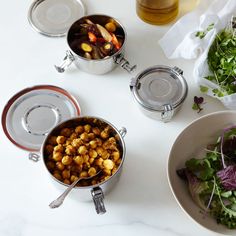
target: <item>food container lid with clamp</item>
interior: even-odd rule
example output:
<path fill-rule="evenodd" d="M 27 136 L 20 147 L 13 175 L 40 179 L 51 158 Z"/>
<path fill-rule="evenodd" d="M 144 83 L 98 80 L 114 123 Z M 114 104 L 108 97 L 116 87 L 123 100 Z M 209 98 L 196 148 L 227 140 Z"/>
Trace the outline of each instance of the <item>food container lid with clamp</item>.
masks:
<path fill-rule="evenodd" d="M 67 31 L 72 24 L 74 22 L 78 19 L 84 16 L 86 11 L 83 3 L 79 0 L 35 0 L 31 5 L 29 9 L 28 15 L 28 19 L 32 27 L 38 32 L 44 35 L 52 37 L 60 37 L 66 35 Z"/>
<path fill-rule="evenodd" d="M 176 67 L 172 68 L 167 66 L 156 65 L 149 68 L 139 73 L 136 77 L 132 79 L 130 87 L 135 99 L 144 110 L 153 113 L 161 113 L 160 119 L 165 122 L 170 120 L 179 106 L 182 104 L 186 97 L 188 89 L 187 84 L 183 76 L 183 71 Z"/>
<path fill-rule="evenodd" d="M 45 138 L 52 128 L 61 122 L 67 119 L 80 115 L 80 108 L 78 103 L 68 92 L 61 88 L 50 85 L 39 85 L 28 88 L 22 90 L 13 96 L 8 102 L 4 108 L 2 115 L 2 127 L 7 137 L 12 143 L 21 148 L 28 151 L 39 151 L 42 144 Z"/>

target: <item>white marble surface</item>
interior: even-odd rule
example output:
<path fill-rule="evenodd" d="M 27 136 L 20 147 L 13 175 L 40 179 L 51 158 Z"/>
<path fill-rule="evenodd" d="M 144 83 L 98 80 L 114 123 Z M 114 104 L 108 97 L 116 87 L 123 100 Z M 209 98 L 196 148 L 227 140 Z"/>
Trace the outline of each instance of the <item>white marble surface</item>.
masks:
<path fill-rule="evenodd" d="M 85 0 L 88 14 L 101 13 L 111 15 L 119 19 L 125 27 L 128 35 L 126 55 L 130 62 L 138 64 L 137 72 L 155 64 L 174 65 L 183 69 L 189 86 L 189 94 L 181 110 L 170 123 L 164 124 L 146 117 L 139 110 L 129 90 L 130 75 L 118 68 L 108 74 L 101 76 L 90 75 L 77 70 L 72 66 L 65 74 L 58 74 L 52 66 L 56 63 L 60 63 L 67 47 L 65 38 L 49 38 L 41 35 L 32 30 L 27 20 L 27 13 L 31 0 L 19 1 L 4 1 L 0 9 L 1 34 L 0 43 L 0 63 L 1 67 L 0 108 L 2 109 L 10 97 L 23 88 L 39 84 L 49 84 L 59 86 L 69 91 L 78 98 L 84 115 L 93 115 L 102 117 L 114 124 L 118 128 L 125 126 L 128 132 L 125 138 L 127 153 L 121 178 L 115 189 L 105 199 L 107 213 L 101 216 L 96 214 L 92 203 L 81 203 L 69 197 L 61 208 L 53 210 L 49 209 L 48 204 L 60 193 L 52 184 L 41 163 L 36 164 L 29 161 L 27 157 L 28 153 L 14 146 L 5 136 L 1 128 L 1 139 L 0 143 L 1 157 L 0 180 L 0 236 L 48 236 L 54 235 L 61 236 L 68 235 L 72 236 L 79 235 L 150 235 L 175 236 L 216 235 L 193 222 L 178 206 L 169 188 L 166 173 L 166 166 L 170 149 L 175 139 L 185 126 L 195 119 L 205 114 L 225 108 L 216 100 L 206 97 L 206 103 L 202 112 L 198 114 L 191 109 L 194 94 L 200 95 L 199 91 L 192 78 L 193 61 L 175 60 L 168 60 L 163 54 L 157 42 L 170 26 L 161 27 L 149 25 L 143 22 L 135 14 L 135 1 L 119 0 Z M 190 9 L 189 1 L 183 0 L 181 14 Z"/>

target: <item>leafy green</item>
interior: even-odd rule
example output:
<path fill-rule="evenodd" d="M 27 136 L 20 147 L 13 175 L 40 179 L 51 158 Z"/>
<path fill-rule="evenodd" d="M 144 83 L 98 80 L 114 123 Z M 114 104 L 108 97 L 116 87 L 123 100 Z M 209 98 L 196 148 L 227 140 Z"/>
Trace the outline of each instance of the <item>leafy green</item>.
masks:
<path fill-rule="evenodd" d="M 210 24 L 206 29 L 207 30 L 201 31 L 197 31 L 195 35 L 195 36 L 201 38 L 199 39 L 203 39 L 209 31 L 211 31 L 214 27 L 214 23 Z"/>
<path fill-rule="evenodd" d="M 219 86 L 219 89 L 213 89 L 212 91 L 216 97 L 221 97 L 232 94 L 236 92 L 236 37 L 233 29 L 229 29 L 227 28 L 218 33 L 215 38 L 209 50 L 207 58 L 207 62 L 212 75 L 206 76 L 205 78 L 215 83 Z"/>
<path fill-rule="evenodd" d="M 208 87 L 200 85 L 200 91 L 203 93 L 207 93 L 209 89 Z"/>
<path fill-rule="evenodd" d="M 208 145 L 206 152 L 201 159 L 192 158 L 186 161 L 184 169 L 181 169 L 181 174 L 186 173 L 183 179 L 187 180 L 189 191 L 193 199 L 200 208 L 215 218 L 217 222 L 224 225 L 230 229 L 236 229 L 236 157 L 236 126 L 232 126 L 223 130 L 221 135 L 217 138 L 215 143 Z"/>

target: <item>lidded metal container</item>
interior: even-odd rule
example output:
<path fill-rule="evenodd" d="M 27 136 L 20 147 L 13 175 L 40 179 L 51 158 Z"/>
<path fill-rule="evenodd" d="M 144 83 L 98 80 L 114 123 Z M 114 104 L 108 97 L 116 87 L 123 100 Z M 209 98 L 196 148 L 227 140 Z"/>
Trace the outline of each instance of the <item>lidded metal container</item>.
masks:
<path fill-rule="evenodd" d="M 148 116 L 152 118 L 167 122 L 171 120 L 175 113 L 179 110 L 187 95 L 188 89 L 187 84 L 183 75 L 183 71 L 176 67 L 172 68 L 167 66 L 157 65 L 149 68 L 139 73 L 136 77 L 131 80 L 130 88 L 132 92 L 134 97 L 143 113 Z"/>

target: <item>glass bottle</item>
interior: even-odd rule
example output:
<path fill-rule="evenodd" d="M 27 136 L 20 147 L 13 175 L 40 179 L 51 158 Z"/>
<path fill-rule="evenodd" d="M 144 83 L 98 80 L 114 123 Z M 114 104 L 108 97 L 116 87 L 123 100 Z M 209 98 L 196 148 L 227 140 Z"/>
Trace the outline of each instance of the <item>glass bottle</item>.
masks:
<path fill-rule="evenodd" d="M 160 25 L 166 24 L 170 22 L 175 19 L 178 14 L 179 8 L 179 0 L 136 0 L 136 11 L 138 16 L 144 21 L 151 24 Z"/>

